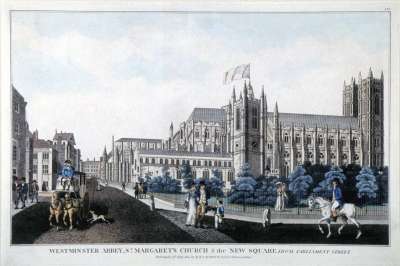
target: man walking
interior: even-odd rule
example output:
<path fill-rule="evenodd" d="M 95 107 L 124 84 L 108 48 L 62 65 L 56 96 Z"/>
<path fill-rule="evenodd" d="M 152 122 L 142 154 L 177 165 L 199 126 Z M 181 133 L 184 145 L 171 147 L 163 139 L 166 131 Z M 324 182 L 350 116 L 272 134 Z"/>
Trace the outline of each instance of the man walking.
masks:
<path fill-rule="evenodd" d="M 18 209 L 18 190 L 17 192 L 18 185 L 18 180 L 16 176 L 13 176 L 12 193 L 12 197 L 14 204 L 14 209 Z"/>
<path fill-rule="evenodd" d="M 38 195 L 39 187 L 36 181 L 37 180 L 33 180 L 31 184 L 31 192 L 32 194 L 31 199 L 31 203 L 33 203 L 34 199 L 36 199 L 36 203 L 38 203 Z"/>

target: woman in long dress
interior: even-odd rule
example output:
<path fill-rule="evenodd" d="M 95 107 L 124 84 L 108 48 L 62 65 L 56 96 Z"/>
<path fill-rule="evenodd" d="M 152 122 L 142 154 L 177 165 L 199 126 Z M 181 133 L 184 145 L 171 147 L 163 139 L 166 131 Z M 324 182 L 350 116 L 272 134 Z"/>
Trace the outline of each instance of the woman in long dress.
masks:
<path fill-rule="evenodd" d="M 285 208 L 285 202 L 287 198 L 286 189 L 286 185 L 280 182 L 278 182 L 277 185 L 277 196 L 276 200 L 275 209 L 277 211 L 283 211 Z"/>
<path fill-rule="evenodd" d="M 187 209 L 187 213 L 186 226 L 194 226 L 196 221 L 196 208 L 197 210 L 196 201 L 196 192 L 195 194 L 196 188 L 194 184 L 193 184 L 187 195 L 185 202 L 186 207 Z"/>

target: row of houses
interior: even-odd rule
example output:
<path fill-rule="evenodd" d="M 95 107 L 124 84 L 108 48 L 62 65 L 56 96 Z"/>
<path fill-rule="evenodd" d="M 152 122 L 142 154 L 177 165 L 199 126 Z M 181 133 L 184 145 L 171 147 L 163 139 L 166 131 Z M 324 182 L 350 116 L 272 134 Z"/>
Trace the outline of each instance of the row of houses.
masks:
<path fill-rule="evenodd" d="M 20 179 L 25 178 L 27 182 L 37 181 L 40 189 L 43 191 L 55 189 L 58 173 L 60 173 L 65 160 L 70 160 L 75 168 L 80 170 L 80 149 L 77 148 L 73 133 L 63 132 L 56 131 L 52 140 L 40 139 L 38 129 L 32 133 L 29 128 L 29 125 L 26 119 L 26 109 L 27 103 L 22 95 L 12 85 L 12 172 L 12 176 Z"/>

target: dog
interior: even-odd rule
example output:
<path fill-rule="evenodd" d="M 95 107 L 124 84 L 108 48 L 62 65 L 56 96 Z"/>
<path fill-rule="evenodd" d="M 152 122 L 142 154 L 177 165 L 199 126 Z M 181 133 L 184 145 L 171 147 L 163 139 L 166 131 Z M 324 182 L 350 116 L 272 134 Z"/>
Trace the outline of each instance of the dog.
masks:
<path fill-rule="evenodd" d="M 111 222 L 107 219 L 106 219 L 104 215 L 100 214 L 101 215 L 96 214 L 93 210 L 90 210 L 89 212 L 91 215 L 91 219 L 90 217 L 87 221 L 91 223 L 89 224 L 92 224 L 98 221 L 101 221 L 106 223 L 108 224 Z"/>

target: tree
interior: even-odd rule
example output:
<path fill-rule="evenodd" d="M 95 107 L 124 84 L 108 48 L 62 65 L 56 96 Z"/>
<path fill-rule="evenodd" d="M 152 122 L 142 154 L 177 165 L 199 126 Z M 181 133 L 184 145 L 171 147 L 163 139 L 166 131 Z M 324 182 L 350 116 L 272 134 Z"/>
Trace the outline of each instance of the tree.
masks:
<path fill-rule="evenodd" d="M 305 170 L 302 166 L 299 166 L 295 168 L 295 170 L 288 176 L 289 186 L 289 190 L 295 197 L 298 202 L 305 198 L 308 194 L 310 187 L 311 186 L 313 182 L 313 178 L 309 175 L 305 175 L 306 171 Z"/>
<path fill-rule="evenodd" d="M 182 185 L 185 189 L 189 189 L 192 185 L 194 182 L 194 178 L 192 174 L 192 170 L 190 165 L 188 162 L 184 162 L 180 168 L 181 178 L 183 179 L 183 183 Z"/>
<path fill-rule="evenodd" d="M 331 183 L 332 184 L 333 179 L 338 179 L 340 184 L 343 184 L 346 179 L 346 177 L 343 173 L 343 171 L 340 167 L 336 166 L 332 166 L 329 172 L 325 173 L 325 177 L 322 181 L 318 183 L 318 186 L 313 189 L 313 192 L 318 193 L 325 197 L 329 196 L 332 189 Z"/>
<path fill-rule="evenodd" d="M 172 193 L 179 193 L 181 190 L 180 181 L 169 176 L 169 172 L 167 171 L 163 171 L 163 173 L 161 176 L 157 176 L 150 179 L 147 183 L 148 190 L 151 192 Z"/>
<path fill-rule="evenodd" d="M 376 183 L 376 179 L 373 172 L 371 168 L 367 167 L 363 167 L 360 172 L 356 177 L 357 182 L 356 187 L 358 191 L 358 197 L 360 198 L 365 197 L 369 199 L 374 198 L 377 196 L 376 192 L 378 189 L 378 187 Z"/>

